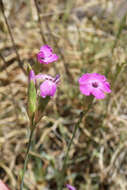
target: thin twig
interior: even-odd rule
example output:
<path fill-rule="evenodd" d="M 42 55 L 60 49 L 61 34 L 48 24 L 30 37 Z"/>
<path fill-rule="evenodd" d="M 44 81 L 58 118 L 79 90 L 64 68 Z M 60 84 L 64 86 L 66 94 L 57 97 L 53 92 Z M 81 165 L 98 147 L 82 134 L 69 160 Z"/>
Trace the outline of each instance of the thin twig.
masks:
<path fill-rule="evenodd" d="M 117 45 L 120 38 L 122 32 L 126 23 L 127 13 L 125 13 L 120 23 L 119 24 L 118 31 L 117 31 L 115 39 L 112 47 L 111 52 L 111 54 L 112 52 L 111 57 L 113 53 L 115 48 L 116 48 Z M 108 64 L 105 72 L 105 73 L 107 77 L 108 77 L 108 76 L 110 72 L 110 68 Z"/>
<path fill-rule="evenodd" d="M 127 13 L 125 13 L 119 25 L 119 26 L 116 36 L 115 40 L 112 47 L 112 54 L 114 50 L 117 45 L 118 41 L 120 38 L 120 36 L 123 30 L 126 23 L 126 21 Z"/>
<path fill-rule="evenodd" d="M 74 81 L 72 76 L 68 68 L 64 55 L 60 48 L 56 39 L 52 33 L 52 32 L 49 26 L 48 22 L 46 22 L 46 25 L 49 32 L 52 37 L 53 40 L 58 52 L 61 57 L 61 58 L 63 61 L 64 68 L 67 75 L 70 80 L 71 83 Z"/>
<path fill-rule="evenodd" d="M 83 116 L 84 118 L 90 109 L 93 101 L 91 101 L 88 106 L 87 109 L 81 112 L 80 113 L 79 119 L 74 128 L 74 130 L 72 136 L 72 137 L 67 148 L 67 150 L 63 164 L 62 172 L 60 178 L 61 176 L 60 183 L 58 189 L 58 190 L 62 190 L 63 188 L 64 181 L 65 177 L 64 178 L 67 167 L 67 163 L 69 158 L 69 152 L 74 139 L 78 128 L 79 128 L 79 126 L 83 118 Z"/>
<path fill-rule="evenodd" d="M 26 72 L 24 68 L 23 67 L 23 63 L 21 61 L 20 56 L 16 47 L 16 45 L 12 34 L 11 29 L 8 22 L 7 18 L 4 11 L 4 7 L 3 0 L 0 0 L 0 6 L 4 19 L 9 33 L 11 40 L 12 43 L 15 50 L 16 55 L 18 60 L 19 65 L 25 75 L 26 73 Z"/>
<path fill-rule="evenodd" d="M 37 0 L 34 0 L 35 6 L 37 11 L 38 19 L 38 23 L 40 30 L 41 37 L 44 44 L 45 43 L 46 45 L 46 40 L 44 36 L 44 33 L 41 26 L 41 20 L 39 8 Z"/>

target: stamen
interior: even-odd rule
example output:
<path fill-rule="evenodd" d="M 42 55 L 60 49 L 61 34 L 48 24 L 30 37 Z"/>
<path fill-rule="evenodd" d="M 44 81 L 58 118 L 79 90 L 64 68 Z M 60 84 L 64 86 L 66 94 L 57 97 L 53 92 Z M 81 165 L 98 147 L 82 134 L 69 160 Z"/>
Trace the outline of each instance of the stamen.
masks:
<path fill-rule="evenodd" d="M 54 82 L 55 82 L 59 81 L 60 77 L 60 76 L 61 75 L 57 74 L 54 80 Z"/>
<path fill-rule="evenodd" d="M 98 83 L 97 82 L 93 82 L 92 85 L 95 89 L 96 88 L 98 87 Z"/>

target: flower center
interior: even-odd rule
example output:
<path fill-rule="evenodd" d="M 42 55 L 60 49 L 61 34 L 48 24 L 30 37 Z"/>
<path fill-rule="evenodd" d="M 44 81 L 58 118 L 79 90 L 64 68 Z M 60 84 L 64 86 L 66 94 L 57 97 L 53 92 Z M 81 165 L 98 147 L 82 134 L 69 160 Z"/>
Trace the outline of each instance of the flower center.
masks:
<path fill-rule="evenodd" d="M 93 82 L 92 85 L 92 87 L 97 88 L 98 87 L 98 83 L 97 82 Z"/>

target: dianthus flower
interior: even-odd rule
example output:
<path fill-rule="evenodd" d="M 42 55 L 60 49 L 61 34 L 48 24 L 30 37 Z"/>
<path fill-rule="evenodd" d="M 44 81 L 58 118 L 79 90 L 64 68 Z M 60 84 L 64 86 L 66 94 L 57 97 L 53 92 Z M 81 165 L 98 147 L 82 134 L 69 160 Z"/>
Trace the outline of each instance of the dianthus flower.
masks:
<path fill-rule="evenodd" d="M 93 95 L 97 99 L 104 99 L 105 97 L 105 93 L 111 93 L 110 85 L 105 76 L 101 75 L 97 73 L 85 73 L 87 74 L 83 74 L 79 79 L 79 84 L 81 93 L 87 96 Z"/>
<path fill-rule="evenodd" d="M 40 80 L 39 89 L 40 87 L 40 96 L 43 98 L 47 97 L 45 96 L 49 96 L 53 97 L 55 94 L 57 87 L 57 86 L 59 82 L 60 76 L 58 75 L 57 74 L 55 78 L 54 78 L 49 75 L 41 74 L 39 74 L 35 76 L 35 80 L 38 80 L 36 81 Z"/>
<path fill-rule="evenodd" d="M 76 190 L 76 188 L 68 184 L 66 184 L 66 187 L 70 190 Z"/>
<path fill-rule="evenodd" d="M 45 45 L 41 47 L 39 53 L 37 55 L 38 61 L 41 63 L 46 64 L 54 62 L 58 60 L 58 56 L 57 55 L 52 53 L 53 52 L 51 47 L 47 45 Z"/>

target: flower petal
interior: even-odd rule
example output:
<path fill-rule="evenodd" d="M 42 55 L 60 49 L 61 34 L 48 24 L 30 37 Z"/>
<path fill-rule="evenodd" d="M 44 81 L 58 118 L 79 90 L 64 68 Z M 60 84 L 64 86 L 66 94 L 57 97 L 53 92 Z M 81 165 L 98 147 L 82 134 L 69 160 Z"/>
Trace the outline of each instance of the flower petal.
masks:
<path fill-rule="evenodd" d="M 103 85 L 103 91 L 109 93 L 111 93 L 110 84 L 108 82 L 104 82 Z"/>
<path fill-rule="evenodd" d="M 98 89 L 93 89 L 91 93 L 92 93 L 93 97 L 94 95 L 96 99 L 104 99 L 105 97 L 105 96 L 104 92 L 97 88 Z"/>
<path fill-rule="evenodd" d="M 50 80 L 53 81 L 56 79 L 52 77 L 51 76 L 46 74 L 40 74 L 42 73 L 38 74 L 35 76 L 35 79 Z"/>
<path fill-rule="evenodd" d="M 58 56 L 55 54 L 50 55 L 52 56 L 46 57 L 40 61 L 43 63 L 46 64 L 51 63 L 58 60 Z"/>
<path fill-rule="evenodd" d="M 97 79 L 101 81 L 106 81 L 107 80 L 105 76 L 98 73 L 91 73 L 91 77 L 95 79 Z"/>
<path fill-rule="evenodd" d="M 43 52 L 45 56 L 50 56 L 52 53 L 52 48 L 51 47 L 47 45 L 43 45 L 40 49 L 40 52 Z"/>
<path fill-rule="evenodd" d="M 80 85 L 80 89 L 81 93 L 87 96 L 89 96 L 91 93 L 91 89 L 89 85 Z"/>
<path fill-rule="evenodd" d="M 80 77 L 78 81 L 79 81 L 80 84 L 84 84 L 90 77 L 90 73 L 85 73 L 87 74 L 84 74 Z"/>
<path fill-rule="evenodd" d="M 45 80 L 40 86 L 40 95 L 44 98 L 47 96 L 54 96 L 54 95 L 56 91 L 56 84 L 54 82 L 47 80 Z"/>
<path fill-rule="evenodd" d="M 45 57 L 43 52 L 39 52 L 37 55 L 37 58 L 40 63 L 43 63 L 43 60 Z"/>

